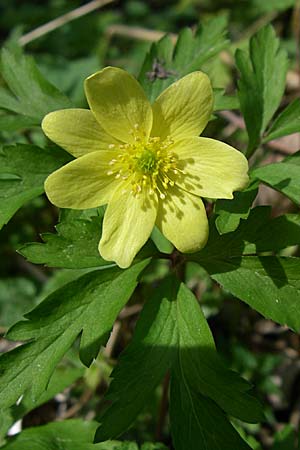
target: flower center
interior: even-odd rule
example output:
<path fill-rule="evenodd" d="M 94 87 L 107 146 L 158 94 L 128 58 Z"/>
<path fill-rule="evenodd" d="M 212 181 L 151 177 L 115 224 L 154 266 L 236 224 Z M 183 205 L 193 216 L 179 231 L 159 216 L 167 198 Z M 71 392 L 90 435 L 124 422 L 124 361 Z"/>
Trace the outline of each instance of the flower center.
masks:
<path fill-rule="evenodd" d="M 106 175 L 114 176 L 116 179 L 129 180 L 131 185 L 131 191 L 135 196 L 145 190 L 151 195 L 156 191 L 161 199 L 166 198 L 166 191 L 170 186 L 174 186 L 174 181 L 179 173 L 183 172 L 179 167 L 179 162 L 177 156 L 169 149 L 173 142 L 169 137 L 163 141 L 158 137 L 150 137 L 147 141 L 134 134 L 134 143 L 130 144 L 121 144 L 117 146 L 113 144 L 109 145 L 109 149 L 116 149 L 116 157 L 109 162 L 110 168 Z"/>

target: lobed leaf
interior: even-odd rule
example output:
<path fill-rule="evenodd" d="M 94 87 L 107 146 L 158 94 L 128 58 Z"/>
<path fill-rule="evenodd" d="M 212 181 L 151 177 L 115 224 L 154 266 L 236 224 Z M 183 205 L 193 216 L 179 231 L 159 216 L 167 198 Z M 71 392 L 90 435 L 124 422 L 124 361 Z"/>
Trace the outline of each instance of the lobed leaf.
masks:
<path fill-rule="evenodd" d="M 280 104 L 284 92 L 287 67 L 288 62 L 286 52 L 279 48 L 279 41 L 272 26 L 268 25 L 260 30 L 250 41 L 249 55 L 245 50 L 237 49 L 235 57 L 237 66 L 240 73 L 241 77 L 238 83 L 238 94 L 242 113 L 244 117 L 249 138 L 247 154 L 249 157 L 259 145 L 264 132 L 267 126 Z"/>
<path fill-rule="evenodd" d="M 252 178 L 259 180 L 285 195 L 298 205 L 300 205 L 300 152 L 298 152 L 293 155 L 286 158 L 281 162 L 267 165 L 256 169 L 251 173 Z"/>
<path fill-rule="evenodd" d="M 247 303 L 266 317 L 296 330 L 300 330 L 300 316 L 299 312 L 300 298 L 300 258 L 269 256 L 260 255 L 260 253 L 278 251 L 289 246 L 300 244 L 300 222 L 299 215 L 285 215 L 270 220 L 270 207 L 256 207 L 250 214 L 247 220 L 242 220 L 240 226 L 235 232 L 219 235 L 216 228 L 212 222 L 210 236 L 207 246 L 197 254 L 191 255 L 190 259 L 196 261 L 204 267 L 214 280 L 234 295 Z"/>
<path fill-rule="evenodd" d="M 34 62 L 32 58 L 23 54 L 20 48 L 11 49 L 3 48 L 1 52 L 1 65 L 0 63 L 1 74 L 7 84 L 7 88 L 0 88 L 0 109 L 5 110 L 9 113 L 6 120 L 8 124 L 15 129 L 35 125 L 40 125 L 42 119 L 48 112 L 69 107 L 71 106 L 69 99 L 43 77 Z M 11 113 L 21 115 L 16 117 Z M 4 119 L 1 115 L 2 125 Z"/>
<path fill-rule="evenodd" d="M 226 46 L 228 41 L 225 36 L 227 22 L 225 16 L 219 16 L 209 20 L 200 27 L 194 34 L 190 28 L 183 29 L 179 34 L 176 45 L 174 46 L 170 37 L 165 35 L 158 43 L 152 44 L 150 51 L 146 56 L 139 76 L 139 80 L 143 87 L 150 101 L 154 101 L 160 93 L 172 83 L 187 74 L 201 68 L 205 62 L 220 52 Z M 217 100 L 221 104 L 220 93 Z"/>
<path fill-rule="evenodd" d="M 16 144 L 18 145 L 5 147 L 0 154 L 0 202 L 1 206 L 0 213 L 0 228 L 9 221 L 16 211 L 28 201 L 36 197 L 44 192 L 44 181 L 49 174 L 57 169 L 70 160 L 70 156 L 65 152 L 57 147 L 42 149 L 34 145 Z"/>
<path fill-rule="evenodd" d="M 296 99 L 285 108 L 278 116 L 273 123 L 267 132 L 266 136 L 264 137 L 263 142 L 267 142 L 293 133 L 300 132 L 300 99 Z"/>
<path fill-rule="evenodd" d="M 147 401 L 165 373 L 170 369 L 172 380 L 179 380 L 178 384 L 188 391 L 187 397 L 193 396 L 209 408 L 212 417 L 216 411 L 217 417 L 225 423 L 224 433 L 231 448 L 236 448 L 238 443 L 243 444 L 242 440 L 232 427 L 223 411 L 250 422 L 259 421 L 262 417 L 261 408 L 255 398 L 247 393 L 251 386 L 236 373 L 229 370 L 224 366 L 216 351 L 210 330 L 193 294 L 181 283 L 169 276 L 161 285 L 152 299 L 148 301 L 144 308 L 131 342 L 121 357 L 118 365 L 112 374 L 113 380 L 109 389 L 107 398 L 113 402 L 101 420 L 101 424 L 96 433 L 95 441 L 99 441 L 116 437 L 127 429 Z M 175 447 L 181 449 L 194 448 L 201 443 L 208 450 L 215 450 L 211 436 L 215 431 L 208 419 L 198 412 L 194 418 L 186 414 L 193 407 L 190 404 L 186 411 L 186 402 L 179 404 L 176 391 L 175 397 L 171 394 L 171 408 L 173 403 L 176 413 L 175 425 L 173 431 L 176 446 L 177 438 L 177 427 L 182 428 L 177 422 L 184 416 L 190 417 L 190 425 L 185 430 L 183 441 L 190 443 L 187 447 Z M 203 432 L 203 428 L 207 428 L 207 434 Z M 193 432 L 188 431 L 193 427 Z"/>
<path fill-rule="evenodd" d="M 3 408 L 13 405 L 23 393 L 29 390 L 35 402 L 46 389 L 50 377 L 55 367 L 62 357 L 81 332 L 80 349 L 80 358 L 87 367 L 97 355 L 101 345 L 105 343 L 108 334 L 119 312 L 128 300 L 137 284 L 137 279 L 141 271 L 149 264 L 149 259 L 136 264 L 125 270 L 114 268 L 104 271 L 98 270 L 91 272 L 64 286 L 51 294 L 33 310 L 25 316 L 26 320 L 19 322 L 10 329 L 7 335 L 8 339 L 28 342 L 0 356 L 0 370 L 1 376 L 0 401 Z"/>

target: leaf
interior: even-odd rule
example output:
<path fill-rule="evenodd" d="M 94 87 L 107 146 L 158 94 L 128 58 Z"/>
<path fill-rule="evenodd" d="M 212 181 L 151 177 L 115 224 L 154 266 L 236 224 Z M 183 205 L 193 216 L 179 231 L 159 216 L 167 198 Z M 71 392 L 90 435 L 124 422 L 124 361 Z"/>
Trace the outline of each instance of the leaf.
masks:
<path fill-rule="evenodd" d="M 155 244 L 158 250 L 164 253 L 171 254 L 174 249 L 174 246 L 170 243 L 172 242 L 168 241 L 158 228 L 155 226 L 152 232 L 151 237 L 152 240 Z"/>
<path fill-rule="evenodd" d="M 5 147 L 0 155 L 0 228 L 7 223 L 19 208 L 28 201 L 43 193 L 44 189 L 44 182 L 47 176 L 54 171 L 70 160 L 70 156 L 65 152 L 57 147 L 42 149 L 33 145 L 16 144 L 18 145 Z"/>
<path fill-rule="evenodd" d="M 250 156 L 259 145 L 264 132 L 267 126 L 279 105 L 284 92 L 287 67 L 288 62 L 286 52 L 279 48 L 279 41 L 276 37 L 274 29 L 269 24 L 258 32 L 250 41 L 249 55 L 246 51 L 238 49 L 235 56 L 238 69 L 240 71 L 241 77 L 238 83 L 238 94 L 242 113 L 244 117 L 249 138 L 247 156 Z"/>
<path fill-rule="evenodd" d="M 234 231 L 239 225 L 241 219 L 246 219 L 249 215 L 251 206 L 253 202 L 257 195 L 258 189 L 258 183 L 255 182 L 250 184 L 250 186 L 243 191 L 234 193 L 234 199 L 232 200 L 221 199 L 216 201 L 214 211 L 218 216 L 215 223 L 219 233 L 222 234 Z"/>
<path fill-rule="evenodd" d="M 10 421 L 3 425 L 1 420 L 0 436 L 6 434 L 9 428 L 17 421 L 26 415 L 31 411 L 41 405 L 47 402 L 51 399 L 57 394 L 61 392 L 65 389 L 71 385 L 77 380 L 84 374 L 84 368 L 66 367 L 57 367 L 50 379 L 49 384 L 46 391 L 39 397 L 38 401 L 34 402 L 28 393 L 28 392 L 23 396 L 21 402 L 13 406 L 10 410 Z"/>
<path fill-rule="evenodd" d="M 300 99 L 296 99 L 286 107 L 276 119 L 268 131 L 266 135 L 263 140 L 263 142 L 268 142 L 283 136 L 289 135 L 293 133 L 300 132 Z"/>
<path fill-rule="evenodd" d="M 26 116 L 7 114 L 0 114 L 0 131 L 13 132 L 15 131 L 33 127 L 36 124 L 34 119 L 31 118 Z"/>
<path fill-rule="evenodd" d="M 205 62 L 220 52 L 226 46 L 228 41 L 225 37 L 225 32 L 227 24 L 227 19 L 223 16 L 219 16 L 209 20 L 200 27 L 194 34 L 190 28 L 183 29 L 179 34 L 176 45 L 174 46 L 170 37 L 166 36 L 156 43 L 152 44 L 150 51 L 146 56 L 139 76 L 139 80 L 146 92 L 150 101 L 154 101 L 160 93 L 176 80 L 191 72 L 200 69 Z"/>
<path fill-rule="evenodd" d="M 53 422 L 46 425 L 33 427 L 26 429 L 16 436 L 9 439 L 8 443 L 3 447 L 3 450 L 138 450 L 139 446 L 134 442 L 107 441 L 99 444 L 93 444 L 93 436 L 97 423 L 93 421 L 85 421 L 78 419 L 72 419 L 60 422 Z M 146 443 L 141 446 L 141 450 L 168 450 L 163 444 L 155 443 Z"/>
<path fill-rule="evenodd" d="M 48 112 L 72 106 L 67 97 L 45 79 L 36 66 L 32 58 L 24 55 L 19 48 L 13 49 L 15 50 L 3 48 L 1 54 L 1 74 L 7 84 L 8 88 L 0 88 L 0 108 L 23 116 L 22 120 L 29 124 L 35 125 L 39 125 L 42 119 Z M 24 128 L 24 122 L 20 121 L 20 127 Z M 13 124 L 17 125 L 17 118 Z"/>
<path fill-rule="evenodd" d="M 179 374 L 172 377 L 171 388 L 171 395 L 170 418 L 172 426 L 172 434 L 174 443 L 176 450 L 197 449 L 195 448 L 210 450 L 230 450 L 234 449 L 245 450 L 250 450 L 250 447 L 246 444 L 235 430 L 219 408 L 209 399 L 193 391 L 186 385 L 182 379 L 183 376 L 178 369 Z"/>
<path fill-rule="evenodd" d="M 266 317 L 288 326 L 296 330 L 300 330 L 300 316 L 299 312 L 300 298 L 300 258 L 268 256 L 252 256 L 267 251 L 277 251 L 288 246 L 300 244 L 300 220 L 299 215 L 286 215 L 270 220 L 270 207 L 259 207 L 252 210 L 247 220 L 242 220 L 238 229 L 234 232 L 220 236 L 212 222 L 210 229 L 210 236 L 206 247 L 198 253 L 188 257 L 204 267 L 214 280 L 234 295 L 247 303 Z"/>
<path fill-rule="evenodd" d="M 251 178 L 259 180 L 285 195 L 298 205 L 300 205 L 300 152 L 297 153 L 284 159 L 282 162 L 271 164 L 258 168 L 251 172 Z"/>
<path fill-rule="evenodd" d="M 95 440 L 97 442 L 117 437 L 129 427 L 146 403 L 170 366 L 173 354 L 177 344 L 174 313 L 171 302 L 168 297 L 174 289 L 172 285 L 174 279 L 168 278 L 155 293 L 154 297 L 147 302 L 140 316 L 132 339 L 126 350 L 122 354 L 118 364 L 111 374 L 112 380 L 106 399 L 112 400 L 112 404 L 101 419 L 101 424 L 96 433 Z"/>
<path fill-rule="evenodd" d="M 235 109 L 239 109 L 239 101 L 237 97 L 233 95 L 225 95 L 225 89 L 219 88 L 215 88 L 214 90 L 213 88 L 214 96 L 214 111 L 230 110 Z"/>
<path fill-rule="evenodd" d="M 296 436 L 295 430 L 293 426 L 291 425 L 286 425 L 283 429 L 276 433 L 272 450 L 296 450 L 295 438 Z"/>
<path fill-rule="evenodd" d="M 99 267 L 105 268 L 114 266 L 117 264 L 105 260 L 100 256 L 98 248 L 102 232 L 102 221 L 104 213 L 104 209 L 96 209 L 80 211 L 63 209 L 60 216 L 60 223 L 55 227 L 58 234 L 45 233 L 41 235 L 44 243 L 37 242 L 24 244 L 18 251 L 31 262 L 37 264 L 44 264 L 50 267 L 58 267 L 68 269 L 85 269 Z M 157 248 L 149 241 L 138 254 L 135 259 L 135 261 L 144 259 L 157 253 Z"/>
<path fill-rule="evenodd" d="M 102 222 L 101 217 L 91 217 L 90 220 L 78 219 L 63 220 L 56 226 L 57 234 L 44 233 L 41 237 L 45 243 L 28 243 L 21 247 L 18 251 L 31 262 L 37 264 L 44 264 L 50 267 L 58 267 L 70 269 L 76 269 L 89 268 L 103 266 L 110 266 L 114 265 L 101 258 L 98 249 L 99 242 L 102 231 Z"/>
<path fill-rule="evenodd" d="M 101 419 L 101 424 L 96 433 L 95 442 L 115 437 L 125 431 L 148 400 L 165 373 L 170 369 L 172 374 L 174 369 L 182 384 L 187 383 L 190 391 L 195 395 L 206 399 L 226 423 L 226 419 L 222 409 L 247 421 L 256 421 L 262 419 L 261 408 L 256 399 L 247 393 L 251 386 L 236 373 L 229 370 L 224 366 L 216 351 L 211 333 L 201 310 L 194 296 L 183 284 L 179 285 L 176 279 L 168 277 L 157 290 L 153 298 L 146 303 L 136 328 L 133 339 L 121 357 L 118 365 L 112 374 L 113 380 L 109 389 L 107 398 L 113 402 Z M 196 443 L 201 440 L 201 425 L 194 434 L 194 440 L 188 448 L 197 448 Z M 236 442 L 243 442 L 232 428 L 231 435 L 236 436 L 234 440 L 228 436 L 233 448 Z M 179 409 L 176 416 L 180 418 L 187 413 L 185 409 Z M 178 375 L 175 367 L 179 364 L 184 375 Z M 213 446 L 206 449 L 216 450 Z M 227 422 L 230 430 L 231 425 Z"/>
<path fill-rule="evenodd" d="M 37 288 L 33 281 L 24 277 L 11 277 L 9 278 L 2 278 L 0 281 L 0 327 L 7 327 L 12 325 L 12 324 L 21 319 L 25 311 L 27 311 L 36 304 L 36 294 Z"/>
<path fill-rule="evenodd" d="M 64 286 L 49 296 L 33 310 L 24 317 L 28 320 L 19 322 L 8 331 L 7 339 L 28 342 L 1 356 L 0 361 L 1 384 L 0 399 L 3 408 L 14 404 L 21 395 L 28 390 L 35 402 L 45 390 L 55 367 L 67 350 L 81 332 L 80 347 L 80 358 L 87 367 L 97 355 L 101 345 L 105 343 L 108 334 L 119 312 L 130 297 L 137 284 L 137 279 L 141 271 L 149 264 L 149 259 L 131 266 L 127 271 L 116 268 L 91 272 Z"/>

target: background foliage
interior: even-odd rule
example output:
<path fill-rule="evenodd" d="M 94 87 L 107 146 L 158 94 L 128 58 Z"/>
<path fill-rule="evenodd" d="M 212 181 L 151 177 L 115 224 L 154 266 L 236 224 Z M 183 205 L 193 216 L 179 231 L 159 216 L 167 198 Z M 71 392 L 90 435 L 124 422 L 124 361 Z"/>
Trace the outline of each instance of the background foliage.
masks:
<path fill-rule="evenodd" d="M 135 450 L 196 449 L 296 449 L 300 399 L 299 388 L 300 367 L 299 350 L 300 308 L 299 217 L 300 179 L 299 135 L 300 129 L 299 77 L 300 57 L 300 5 L 296 0 L 244 1 L 216 0 L 116 1 L 26 43 L 23 49 L 18 45 L 29 31 L 83 4 L 74 0 L 24 1 L 18 0 L 0 0 L 1 66 L 0 99 L 0 208 L 1 240 L 0 323 L 2 336 L 14 325 L 0 342 L 0 352 L 7 352 L 0 358 L 1 388 L 0 438 L 4 450 L 71 449 Z M 86 107 L 82 84 L 85 77 L 107 64 L 122 67 L 137 75 L 149 98 L 153 99 L 176 78 L 200 68 L 211 76 L 215 94 L 214 115 L 204 134 L 230 143 L 251 157 L 251 185 L 231 201 L 206 202 L 211 217 L 210 238 L 206 247 L 180 268 L 181 284 L 173 274 L 168 261 L 151 257 L 160 251 L 169 254 L 173 249 L 156 231 L 131 268 L 124 271 L 106 263 L 97 252 L 103 209 L 80 212 L 56 210 L 43 195 L 43 182 L 47 175 L 70 159 L 67 153 L 47 141 L 39 127 L 40 121 L 48 111 L 71 106 Z M 11 440 L 6 437 L 7 430 L 21 418 L 23 432 Z M 153 74 L 155 60 L 168 75 L 161 78 Z M 169 384 L 171 401 L 168 409 L 167 393 Z M 158 42 L 166 31 L 170 35 Z M 257 398 L 264 406 L 263 415 Z M 22 394 L 22 403 L 15 404 Z"/>

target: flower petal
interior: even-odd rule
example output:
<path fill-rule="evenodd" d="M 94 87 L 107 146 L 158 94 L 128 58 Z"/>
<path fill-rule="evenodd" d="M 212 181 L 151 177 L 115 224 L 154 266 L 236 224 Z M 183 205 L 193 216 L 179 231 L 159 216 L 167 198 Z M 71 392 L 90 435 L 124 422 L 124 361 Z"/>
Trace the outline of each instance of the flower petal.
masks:
<path fill-rule="evenodd" d="M 177 185 L 188 191 L 200 196 L 210 198 L 225 198 L 229 199 L 233 198 L 233 192 L 242 189 L 247 186 L 249 179 L 247 174 L 248 170 L 248 162 L 246 158 L 242 153 L 230 146 L 222 142 L 208 138 L 196 137 L 183 140 L 174 144 L 172 151 L 179 157 L 179 165 L 185 173 L 174 180 Z"/>
<path fill-rule="evenodd" d="M 198 136 L 206 126 L 212 112 L 213 106 L 213 94 L 210 81 L 206 74 L 199 71 L 188 74 L 174 83 L 159 96 L 153 105 L 153 126 L 151 136 L 160 136 L 163 140 L 168 136 L 176 140 L 193 136 Z"/>
<path fill-rule="evenodd" d="M 50 175 L 45 182 L 45 191 L 50 201 L 55 205 L 62 208 L 85 209 L 97 207 L 107 203 L 110 199 L 112 194 L 120 182 L 111 175 L 107 175 L 110 160 L 114 158 L 114 152 L 110 151 L 100 151 L 87 154 L 67 164 Z"/>
<path fill-rule="evenodd" d="M 171 241 L 178 250 L 184 253 L 194 252 L 204 247 L 207 241 L 209 232 L 207 216 L 203 203 L 201 199 L 175 186 L 168 189 L 166 198 L 159 203 L 158 213 L 157 217 L 156 224 L 164 235 Z"/>
<path fill-rule="evenodd" d="M 91 152 L 108 149 L 108 144 L 118 144 L 118 141 L 107 133 L 96 120 L 90 110 L 84 109 L 77 109 L 67 109 L 51 112 L 45 116 L 42 122 L 42 128 L 45 134 L 54 142 L 66 150 L 75 157 L 79 157 Z"/>
<path fill-rule="evenodd" d="M 107 207 L 104 218 L 103 225 L 103 232 L 99 247 L 99 251 L 102 257 L 109 261 L 115 261 L 121 268 L 125 268 L 129 267 L 137 253 L 149 238 L 154 226 L 157 213 L 157 200 L 156 195 L 149 196 L 143 191 L 136 196 L 131 193 L 130 186 L 124 184 L 117 189 Z"/>
<path fill-rule="evenodd" d="M 97 120 L 109 134 L 122 141 L 128 143 L 134 142 L 133 132 L 137 132 L 141 138 L 145 134 L 146 138 L 149 137 L 152 125 L 152 111 L 151 106 L 143 90 L 135 78 L 122 69 L 110 67 L 108 67 L 88 77 L 85 81 L 85 91 L 89 105 Z M 137 124 L 139 128 L 136 130 Z"/>

